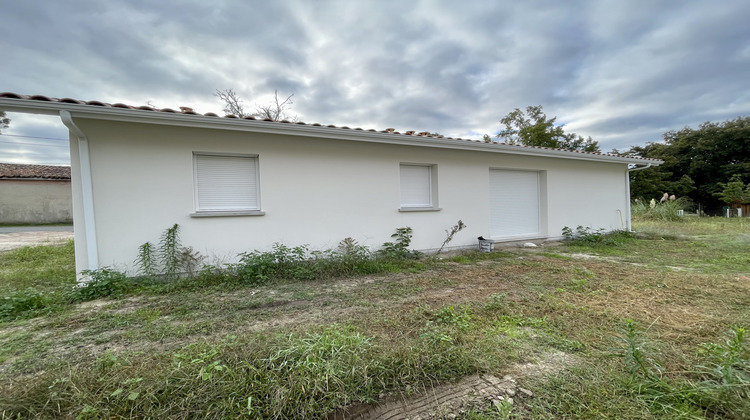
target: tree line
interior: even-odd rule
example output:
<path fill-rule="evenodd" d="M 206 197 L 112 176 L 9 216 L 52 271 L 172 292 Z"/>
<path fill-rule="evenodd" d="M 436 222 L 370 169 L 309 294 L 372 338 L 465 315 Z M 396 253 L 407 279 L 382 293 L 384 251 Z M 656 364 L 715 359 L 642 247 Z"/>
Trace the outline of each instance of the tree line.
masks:
<path fill-rule="evenodd" d="M 718 214 L 724 205 L 735 207 L 742 203 L 750 203 L 750 115 L 722 122 L 705 122 L 696 129 L 688 127 L 679 130 L 670 130 L 663 135 L 663 143 L 650 142 L 643 146 L 634 146 L 623 152 L 613 150 L 614 154 L 663 160 L 665 164 L 645 170 L 631 172 L 631 198 L 648 200 L 668 196 L 683 197 L 706 212 Z M 556 123 L 556 117 L 548 118 L 544 112 L 542 106 L 529 106 L 524 110 L 516 108 L 500 120 L 504 127 L 495 137 L 501 141 L 511 144 L 590 152 L 600 152 L 599 144 L 590 137 L 585 138 L 574 133 L 565 133 L 564 126 Z M 485 142 L 494 141 L 489 136 L 484 135 Z"/>
<path fill-rule="evenodd" d="M 697 128 L 686 127 L 680 130 L 667 131 L 663 136 L 663 143 L 648 143 L 643 146 L 634 146 L 620 155 L 659 159 L 665 162 L 660 166 L 631 173 L 631 197 L 649 199 L 667 193 L 688 198 L 710 213 L 718 214 L 723 206 L 728 204 L 735 206 L 743 202 L 750 202 L 750 164 L 750 115 L 721 122 L 705 122 Z"/>

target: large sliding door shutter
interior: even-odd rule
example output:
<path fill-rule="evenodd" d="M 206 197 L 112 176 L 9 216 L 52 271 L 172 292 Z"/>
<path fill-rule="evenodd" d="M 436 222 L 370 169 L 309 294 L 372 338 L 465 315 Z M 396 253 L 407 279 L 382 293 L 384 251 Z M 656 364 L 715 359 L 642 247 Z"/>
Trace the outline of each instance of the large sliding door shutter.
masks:
<path fill-rule="evenodd" d="M 490 169 L 490 209 L 491 221 L 490 226 L 492 238 L 535 236 L 540 234 L 540 187 L 539 172 L 532 171 L 500 170 Z"/>

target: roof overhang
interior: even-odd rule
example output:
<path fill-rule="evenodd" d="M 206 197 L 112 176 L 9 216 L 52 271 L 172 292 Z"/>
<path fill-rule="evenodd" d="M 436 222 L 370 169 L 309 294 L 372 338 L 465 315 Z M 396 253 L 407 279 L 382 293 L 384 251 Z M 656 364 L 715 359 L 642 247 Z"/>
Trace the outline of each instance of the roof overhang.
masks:
<path fill-rule="evenodd" d="M 482 141 L 410 135 L 342 127 L 315 125 L 303 123 L 265 121 L 160 111 L 47 101 L 28 99 L 0 98 L 0 111 L 53 115 L 59 115 L 61 111 L 67 111 L 74 118 L 129 122 L 199 128 L 331 139 L 421 147 L 439 148 L 531 156 L 641 165 L 649 163 L 653 166 L 657 166 L 664 162 L 657 160 L 590 153 L 498 143 L 486 143 Z"/>

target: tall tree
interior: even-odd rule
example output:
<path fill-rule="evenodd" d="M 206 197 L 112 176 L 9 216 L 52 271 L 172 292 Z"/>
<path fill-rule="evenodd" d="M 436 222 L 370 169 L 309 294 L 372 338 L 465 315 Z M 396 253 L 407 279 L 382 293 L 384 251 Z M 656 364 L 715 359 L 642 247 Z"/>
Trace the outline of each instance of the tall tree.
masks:
<path fill-rule="evenodd" d="M 680 130 L 667 132 L 663 135 L 664 143 L 650 143 L 642 147 L 632 147 L 626 154 L 630 155 L 664 160 L 664 164 L 654 169 L 631 173 L 631 190 L 633 198 L 653 198 L 665 193 L 680 195 L 685 194 L 708 210 L 717 211 L 724 205 L 716 194 L 721 192 L 723 187 L 719 185 L 737 175 L 745 182 L 750 181 L 750 115 L 718 123 L 712 122 L 703 123 L 696 129 L 686 127 Z M 688 187 L 690 183 L 680 182 L 688 179 L 695 185 L 691 191 L 679 190 L 680 187 Z"/>
<path fill-rule="evenodd" d="M 215 96 L 224 102 L 224 106 L 223 111 L 228 114 L 235 115 L 242 118 L 250 116 L 262 119 L 269 119 L 273 121 L 280 121 L 284 120 L 293 121 L 297 121 L 297 116 L 287 114 L 293 104 L 292 100 L 293 94 L 287 96 L 284 100 L 280 100 L 278 96 L 278 92 L 274 90 L 274 100 L 266 105 L 256 105 L 256 111 L 248 114 L 244 108 L 243 101 L 237 93 L 231 89 L 232 88 L 224 90 L 216 90 Z"/>
<path fill-rule="evenodd" d="M 750 202 L 750 183 L 746 186 L 742 180 L 741 176 L 739 174 L 735 174 L 727 184 L 719 183 L 718 185 L 721 190 L 720 192 L 713 194 L 716 196 L 722 201 L 730 205 L 734 208 L 739 207 L 740 204 Z"/>
<path fill-rule="evenodd" d="M 11 121 L 7 116 L 5 112 L 4 111 L 0 111 L 0 128 L 8 128 Z"/>
<path fill-rule="evenodd" d="M 565 133 L 563 125 L 556 124 L 557 117 L 548 118 L 544 112 L 542 106 L 528 106 L 525 111 L 517 108 L 504 117 L 500 121 L 506 128 L 496 135 L 507 143 L 543 147 L 592 152 L 600 152 L 598 142 L 594 141 L 591 137 L 585 138 L 574 133 Z M 489 136 L 484 136 L 486 142 Z"/>

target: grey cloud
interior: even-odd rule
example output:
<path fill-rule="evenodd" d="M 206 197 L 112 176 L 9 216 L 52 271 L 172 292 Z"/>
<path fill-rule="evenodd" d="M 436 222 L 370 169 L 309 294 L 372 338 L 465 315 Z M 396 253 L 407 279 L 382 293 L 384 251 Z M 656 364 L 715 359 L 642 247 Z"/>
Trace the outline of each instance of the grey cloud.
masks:
<path fill-rule="evenodd" d="M 65 2 L 18 1 L 4 7 L 0 22 L 0 39 L 9 40 L 3 50 L 6 63 L 0 71 L 0 90 L 139 104 L 150 100 L 160 106 L 189 105 L 203 112 L 218 112 L 222 106 L 212 95 L 216 89 L 235 88 L 250 108 L 278 90 L 280 95 L 294 94 L 294 112 L 304 121 L 382 129 L 386 127 L 434 131 L 453 136 L 470 136 L 499 129 L 499 119 L 514 108 L 539 104 L 577 133 L 599 139 L 604 150 L 659 139 L 665 130 L 750 113 L 747 82 L 750 66 L 750 26 L 744 22 L 750 14 L 750 3 L 727 1 L 719 7 L 706 3 L 673 1 L 535 2 L 482 2 L 324 1 L 320 2 L 166 1 L 99 2 L 90 0 L 73 0 Z"/>

